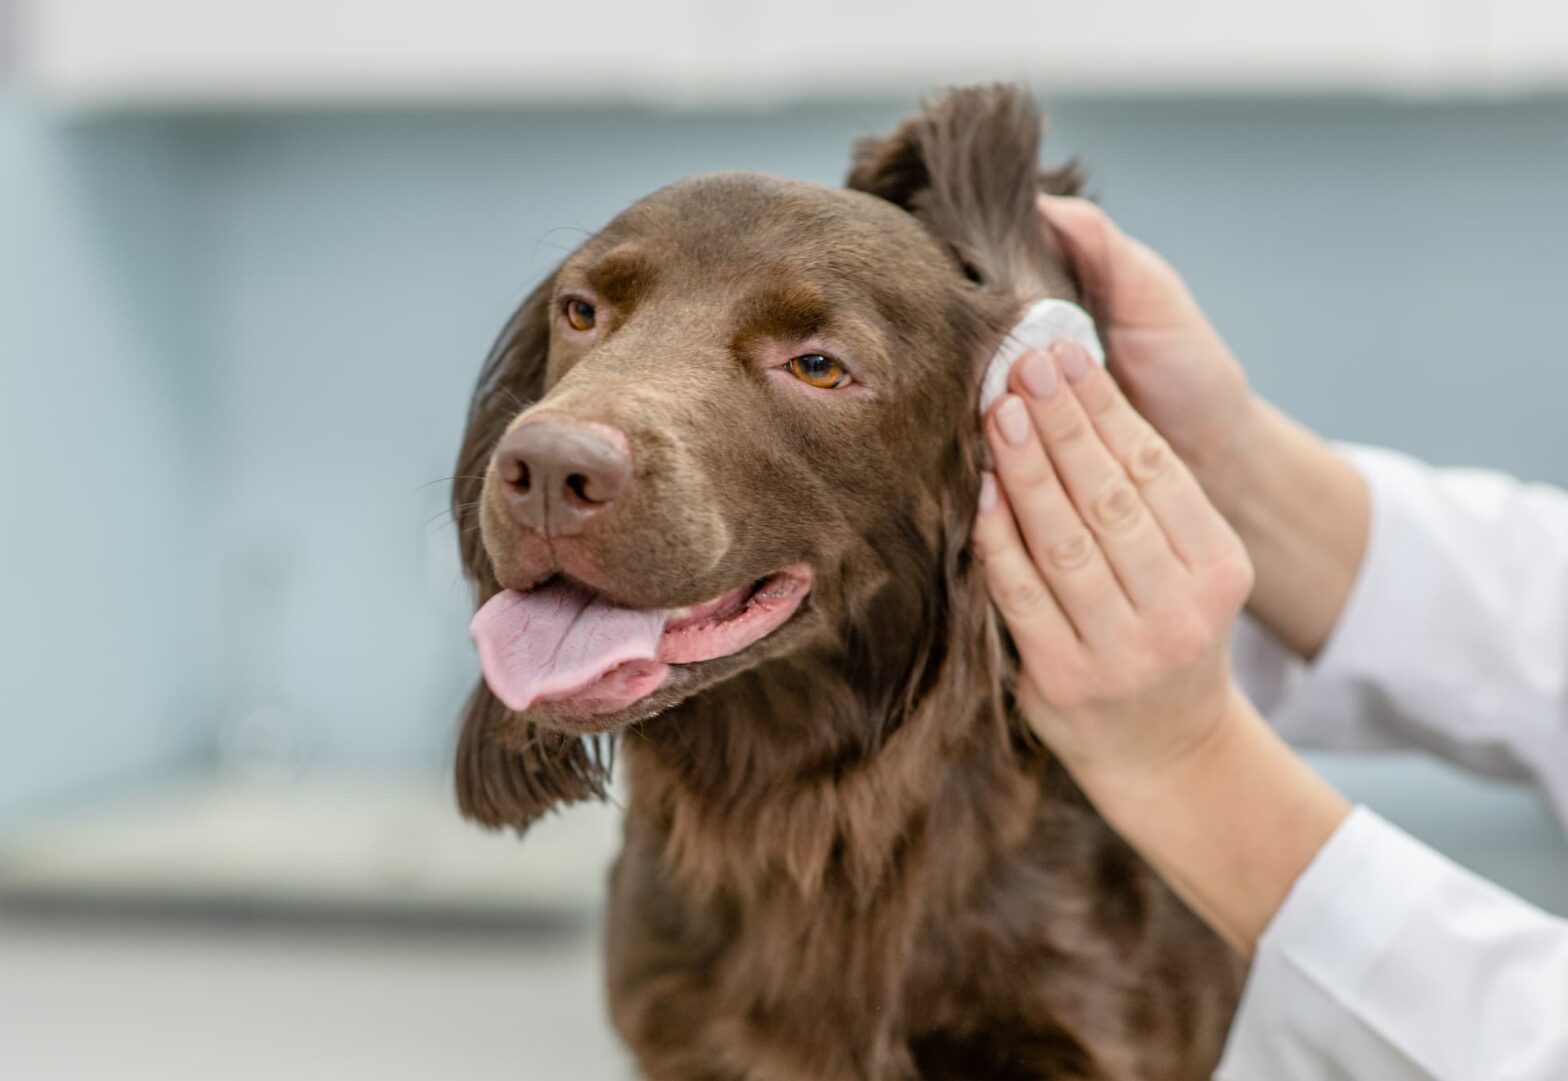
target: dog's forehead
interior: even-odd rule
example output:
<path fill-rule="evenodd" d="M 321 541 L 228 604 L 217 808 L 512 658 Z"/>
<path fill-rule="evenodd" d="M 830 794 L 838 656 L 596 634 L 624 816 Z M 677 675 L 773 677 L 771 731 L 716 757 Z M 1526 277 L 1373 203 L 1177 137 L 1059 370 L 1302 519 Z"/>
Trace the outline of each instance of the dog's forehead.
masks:
<path fill-rule="evenodd" d="M 676 182 L 640 200 L 614 219 L 589 247 L 602 254 L 630 241 L 655 262 L 677 262 L 683 267 L 721 273 L 730 273 L 737 264 L 786 264 L 807 272 L 850 273 L 885 265 L 895 259 L 904 273 L 950 275 L 954 264 L 935 240 L 909 213 L 873 195 L 757 173 L 729 172 L 700 175 Z"/>

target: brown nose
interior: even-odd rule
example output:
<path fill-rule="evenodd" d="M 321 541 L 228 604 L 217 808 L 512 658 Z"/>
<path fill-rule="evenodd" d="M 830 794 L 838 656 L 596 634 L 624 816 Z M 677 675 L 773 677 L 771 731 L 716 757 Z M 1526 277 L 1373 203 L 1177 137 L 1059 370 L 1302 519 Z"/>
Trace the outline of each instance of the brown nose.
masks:
<path fill-rule="evenodd" d="M 619 433 L 604 427 L 602 436 L 592 428 L 540 420 L 524 423 L 504 436 L 497 447 L 495 462 L 508 508 L 518 522 L 547 535 L 568 536 L 580 533 L 594 517 L 602 513 L 625 492 L 631 479 L 631 463 Z"/>

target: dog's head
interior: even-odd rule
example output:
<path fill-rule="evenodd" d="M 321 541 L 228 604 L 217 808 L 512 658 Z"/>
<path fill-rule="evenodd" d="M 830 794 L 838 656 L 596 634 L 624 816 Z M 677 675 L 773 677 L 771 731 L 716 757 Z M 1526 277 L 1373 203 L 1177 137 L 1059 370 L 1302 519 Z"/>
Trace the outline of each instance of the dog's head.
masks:
<path fill-rule="evenodd" d="M 847 191 L 741 172 L 692 177 L 636 202 L 564 261 L 527 299 L 503 332 L 475 391 L 453 499 L 465 566 L 484 604 L 474 623 L 486 678 L 470 702 L 458 753 L 459 800 L 471 818 L 521 827 L 554 802 L 600 794 L 606 774 L 594 736 L 642 720 L 785 654 L 865 652 L 865 636 L 889 635 L 906 683 L 934 651 L 922 638 L 946 633 L 940 594 L 962 557 L 979 483 L 978 381 L 987 359 L 1028 300 L 1074 291 L 1036 216 L 1036 193 L 1072 189 L 1072 174 L 1038 172 L 1039 117 L 1025 93 L 1004 87 L 951 92 L 887 137 L 858 145 Z"/>

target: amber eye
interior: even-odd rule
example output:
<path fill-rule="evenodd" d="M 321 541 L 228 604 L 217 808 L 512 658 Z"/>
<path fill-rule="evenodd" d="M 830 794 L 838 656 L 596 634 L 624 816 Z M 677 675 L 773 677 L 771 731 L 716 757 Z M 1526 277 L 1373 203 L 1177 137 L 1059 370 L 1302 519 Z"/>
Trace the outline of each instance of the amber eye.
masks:
<path fill-rule="evenodd" d="M 564 313 L 567 321 L 572 328 L 579 331 L 586 331 L 591 329 L 595 326 L 596 318 L 596 310 L 592 304 L 579 298 L 567 298 L 564 303 Z"/>
<path fill-rule="evenodd" d="M 812 386 L 823 389 L 834 389 L 848 385 L 851 381 L 849 374 L 842 364 L 835 360 L 822 354 L 813 353 L 795 357 L 788 362 L 787 368 L 793 376 Z"/>

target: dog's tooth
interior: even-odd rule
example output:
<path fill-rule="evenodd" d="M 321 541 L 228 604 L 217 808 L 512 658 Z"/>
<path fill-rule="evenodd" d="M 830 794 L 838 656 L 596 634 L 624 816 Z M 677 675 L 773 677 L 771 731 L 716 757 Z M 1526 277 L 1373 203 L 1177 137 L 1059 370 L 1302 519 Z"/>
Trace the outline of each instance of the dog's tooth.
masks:
<path fill-rule="evenodd" d="M 667 618 L 672 621 L 677 621 L 689 618 L 693 612 L 693 608 L 689 606 L 669 610 Z"/>

